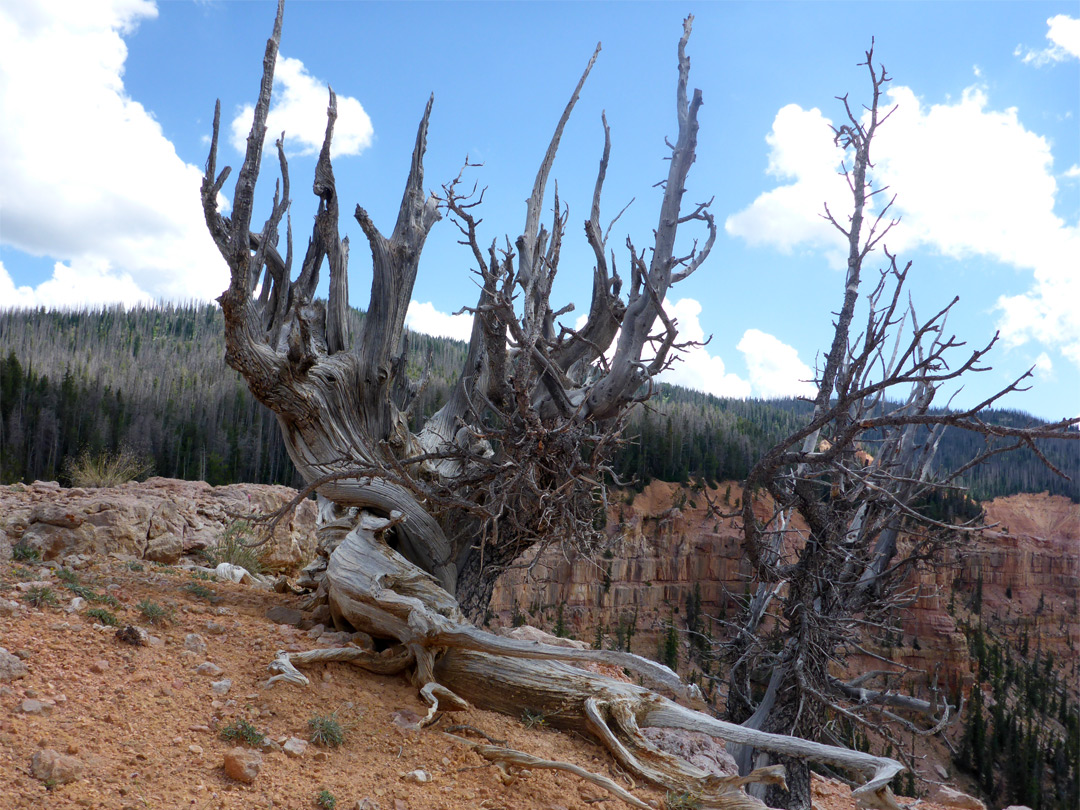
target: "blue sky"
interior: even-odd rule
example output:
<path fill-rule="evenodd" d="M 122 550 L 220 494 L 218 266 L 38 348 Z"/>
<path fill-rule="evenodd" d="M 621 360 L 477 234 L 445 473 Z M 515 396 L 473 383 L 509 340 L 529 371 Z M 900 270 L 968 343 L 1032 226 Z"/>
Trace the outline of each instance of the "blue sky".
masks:
<path fill-rule="evenodd" d="M 618 267 L 626 268 L 625 235 L 641 249 L 652 235 L 665 165 L 664 137 L 674 135 L 675 48 L 686 11 L 694 12 L 691 84 L 704 92 L 698 159 L 690 175 L 687 203 L 710 199 L 721 232 L 708 263 L 669 294 L 669 304 L 688 337 L 714 336 L 670 373 L 670 380 L 721 395 L 764 396 L 804 393 L 843 293 L 838 243 L 818 215 L 827 199 L 836 211 L 845 197 L 827 124 L 843 112 L 834 97 L 846 93 L 858 104 L 869 98 L 862 53 L 876 36 L 876 55 L 894 78 L 889 99 L 900 107 L 877 141 L 877 177 L 895 192 L 902 221 L 885 242 L 914 263 L 909 289 L 921 317 L 960 295 L 948 328 L 974 347 L 1002 331 L 988 371 L 969 382 L 955 404 L 971 404 L 1035 365 L 1034 390 L 1003 402 L 1050 419 L 1080 413 L 1080 5 L 1075 2 L 990 2 L 427 3 L 293 2 L 287 6 L 271 130 L 286 129 L 294 199 L 291 214 L 301 249 L 314 212 L 310 183 L 330 82 L 340 99 L 335 170 L 344 213 L 361 203 L 387 232 L 392 228 L 417 124 L 429 93 L 435 94 L 425 181 L 435 191 L 457 174 L 466 156 L 485 165 L 467 175 L 488 188 L 481 229 L 485 241 L 519 234 L 533 177 L 559 113 L 598 40 L 603 49 L 567 130 L 552 174 L 571 214 L 555 301 L 587 310 L 591 255 L 581 232 L 603 143 L 599 112 L 606 110 L 614 144 L 602 212 L 605 221 L 636 199 L 611 232 Z M 2 0 L 0 21 L 0 306 L 71 306 L 215 298 L 226 285 L 226 271 L 202 224 L 198 190 L 215 97 L 222 100 L 224 141 L 218 163 L 240 163 L 233 141 L 255 96 L 274 7 L 266 2 L 152 2 L 142 0 Z M 452 335 L 465 331 L 449 314 L 476 301 L 468 252 L 456 244 L 457 231 L 444 220 L 429 237 L 414 297 L 412 327 Z M 371 268 L 364 237 L 350 215 L 352 304 L 366 307 Z M 274 165 L 268 162 L 261 184 L 264 201 L 271 195 Z"/>

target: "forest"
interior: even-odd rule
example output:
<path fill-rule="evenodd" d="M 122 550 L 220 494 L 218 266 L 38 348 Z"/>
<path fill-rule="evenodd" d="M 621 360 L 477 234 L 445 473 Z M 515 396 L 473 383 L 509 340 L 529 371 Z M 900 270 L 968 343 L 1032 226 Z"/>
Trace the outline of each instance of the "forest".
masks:
<path fill-rule="evenodd" d="M 63 461 L 85 451 L 94 454 L 131 450 L 152 462 L 155 474 L 219 485 L 240 482 L 302 485 L 289 460 L 274 416 L 251 396 L 242 378 L 225 366 L 223 320 L 217 306 L 190 304 L 128 309 L 116 307 L 92 311 L 11 310 L 0 313 L 0 483 L 63 479 Z M 758 456 L 805 420 L 811 404 L 796 400 L 722 399 L 680 387 L 662 385 L 657 396 L 631 414 L 623 443 L 615 453 L 613 470 L 620 481 L 639 489 L 654 479 L 676 482 L 742 480 Z M 1042 441 L 1039 450 L 1073 481 L 1055 475 L 1029 449 L 1000 455 L 967 472 L 962 480 L 977 501 L 1014 493 L 1046 491 L 1080 501 L 1080 457 L 1063 442 Z M 465 343 L 409 332 L 409 375 L 415 380 L 426 367 L 429 378 L 414 414 L 421 420 L 443 405 L 465 356 Z M 956 469 L 981 448 L 983 437 L 958 430 L 946 430 L 936 461 L 944 469 Z M 998 409 L 989 414 L 994 423 L 1016 427 L 1037 423 L 1029 414 Z M 364 314 L 350 309 L 349 316 L 358 325 Z"/>

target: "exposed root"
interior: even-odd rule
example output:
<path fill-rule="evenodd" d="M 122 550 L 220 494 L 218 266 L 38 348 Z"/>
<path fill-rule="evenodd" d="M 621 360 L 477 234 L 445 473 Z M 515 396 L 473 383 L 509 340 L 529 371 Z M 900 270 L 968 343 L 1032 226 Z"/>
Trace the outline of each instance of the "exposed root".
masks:
<path fill-rule="evenodd" d="M 603 776 L 593 773 L 571 763 L 542 759 L 511 748 L 474 742 L 453 734 L 445 735 L 466 745 L 488 761 L 496 763 L 506 772 L 506 765 L 522 768 L 557 770 L 573 774 L 611 793 L 632 806 L 646 810 L 656 810 L 653 806 L 642 801 L 611 780 Z"/>
<path fill-rule="evenodd" d="M 784 783 L 784 771 L 781 767 L 762 768 L 743 776 L 722 776 L 706 772 L 649 741 L 640 729 L 654 727 L 702 732 L 716 739 L 839 766 L 857 773 L 865 782 L 854 792 L 860 806 L 898 810 L 887 784 L 904 767 L 894 760 L 727 723 L 679 704 L 643 686 L 607 678 L 574 665 L 593 660 L 615 663 L 610 651 L 585 651 L 521 642 L 492 635 L 467 624 L 453 599 L 437 582 L 387 545 L 380 533 L 381 523 L 362 514 L 330 556 L 324 581 L 334 619 L 380 638 L 391 638 L 400 642 L 381 653 L 349 647 L 300 653 L 280 653 L 271 668 L 279 673 L 270 681 L 308 682 L 292 665 L 324 661 L 348 661 L 368 671 L 388 674 L 413 666 L 412 679 L 430 709 L 420 725 L 432 724 L 439 711 L 474 706 L 519 717 L 524 710 L 542 714 L 552 726 L 591 734 L 630 773 L 656 786 L 701 797 L 704 806 L 729 810 L 759 810 L 764 805 L 741 789 L 750 782 Z M 535 767 L 565 770 L 600 785 L 636 807 L 648 807 L 613 783 L 564 763 L 545 761 L 508 748 L 461 740 L 501 767 Z M 647 683 L 682 698 L 691 697 L 673 672 L 648 660 L 623 654 L 616 663 L 631 667 Z"/>

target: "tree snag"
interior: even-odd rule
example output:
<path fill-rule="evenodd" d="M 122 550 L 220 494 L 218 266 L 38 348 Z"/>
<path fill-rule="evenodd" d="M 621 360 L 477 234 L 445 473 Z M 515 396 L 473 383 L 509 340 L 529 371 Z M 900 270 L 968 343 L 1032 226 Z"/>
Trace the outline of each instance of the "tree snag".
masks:
<path fill-rule="evenodd" d="M 319 206 L 308 245 L 294 279 L 289 176 L 282 139 L 276 143 L 281 175 L 270 214 L 258 231 L 251 223 L 283 17 L 283 0 L 279 2 L 243 163 L 237 175 L 230 218 L 219 214 L 217 199 L 230 170 L 216 171 L 220 102 L 201 191 L 207 227 L 231 269 L 230 287 L 218 298 L 226 321 L 226 362 L 243 375 L 254 395 L 277 415 L 291 458 L 318 498 L 323 569 L 310 572 L 337 622 L 391 642 L 382 653 L 353 649 L 278 654 L 275 680 L 307 682 L 293 664 L 314 660 L 349 660 L 370 672 L 408 672 L 432 711 L 474 704 L 520 716 L 525 708 L 546 713 L 553 725 L 590 733 L 629 771 L 667 789 L 694 793 L 709 807 L 746 808 L 762 806 L 742 789 L 748 781 L 783 782 L 775 766 L 728 778 L 711 776 L 648 741 L 640 729 L 657 726 L 700 731 L 735 744 L 847 769 L 862 783 L 855 791 L 862 806 L 897 807 L 887 784 L 903 767 L 895 760 L 724 722 L 674 702 L 694 700 L 694 692 L 665 666 L 626 653 L 572 650 L 509 640 L 479 630 L 468 620 L 482 614 L 499 573 L 530 546 L 555 542 L 587 545 L 598 533 L 594 518 L 606 505 L 607 461 L 628 409 L 651 393 L 651 383 L 679 350 L 676 325 L 661 309 L 669 288 L 698 269 L 708 256 L 717 232 L 708 202 L 682 213 L 685 180 L 695 157 L 701 92 L 688 93 L 689 60 L 685 52 L 693 17 L 687 18 L 678 44 L 677 129 L 653 241 L 639 250 L 629 238 L 630 274 L 626 298 L 600 223 L 600 198 L 611 146 L 608 128 L 585 234 L 596 260 L 588 321 L 581 330 L 557 329 L 550 296 L 568 216 L 556 195 L 550 228 L 540 223 L 546 187 L 565 123 L 597 55 L 593 54 L 556 127 L 528 200 L 523 231 L 514 241 L 482 243 L 473 211 L 483 197 L 459 194 L 460 176 L 435 195 L 424 191 L 423 163 L 432 99 L 421 117 L 406 185 L 393 231 L 385 236 L 360 205 L 354 213 L 372 252 L 373 276 L 369 306 L 359 334 L 350 336 L 347 321 L 349 244 L 339 233 L 339 204 L 330 156 L 337 101 L 330 91 L 326 132 L 312 185 Z M 406 378 L 404 321 L 427 233 L 445 215 L 452 220 L 472 254 L 481 283 L 465 365 L 448 402 L 414 430 L 416 385 Z M 613 662 L 634 674 L 643 686 L 605 678 L 574 665 L 589 661 Z M 707 240 L 684 255 L 675 253 L 680 225 L 702 223 Z M 481 756 L 547 768 L 519 752 L 481 745 Z M 313 300 L 324 260 L 330 275 L 330 301 Z M 285 256 L 279 249 L 279 225 L 286 221 Z M 789 454 L 782 452 L 767 464 L 789 464 Z"/>
<path fill-rule="evenodd" d="M 873 60 L 873 47 L 864 55 L 873 101 L 856 115 L 843 96 L 846 122 L 834 129 L 836 144 L 851 161 L 847 176 L 853 206 L 845 221 L 826 208 L 824 216 L 843 235 L 849 246 L 843 301 L 836 316 L 833 340 L 818 375 L 813 412 L 804 426 L 769 450 L 748 473 L 741 513 L 746 553 L 758 584 L 738 620 L 724 631 L 731 638 L 715 651 L 727 664 L 727 718 L 748 728 L 844 743 L 839 727 L 844 724 L 884 739 L 913 767 L 903 739 L 938 733 L 961 709 L 949 703 L 936 675 L 927 674 L 926 699 L 895 694 L 889 684 L 905 672 L 874 649 L 904 606 L 920 596 L 912 574 L 982 526 L 978 517 L 958 524 L 930 519 L 924 507 L 932 494 L 964 492 L 955 482 L 960 474 L 992 455 L 1028 445 L 1040 456 L 1035 439 L 1078 439 L 1077 418 L 1013 429 L 985 421 L 987 409 L 1006 393 L 1018 390 L 1031 371 L 971 409 L 933 407 L 941 387 L 968 374 L 989 370 L 983 363 L 997 337 L 981 348 L 959 353 L 964 344 L 946 332 L 947 316 L 958 299 L 923 321 L 903 293 L 911 263 L 901 267 L 882 241 L 897 222 L 889 219 L 892 199 L 871 214 L 871 202 L 886 190 L 872 185 L 871 145 L 878 129 L 892 113 L 878 107 L 888 76 Z M 761 791 L 769 805 L 810 810 L 810 776 L 804 762 L 736 746 L 741 772 L 778 760 L 788 767 L 788 785 Z M 957 470 L 937 470 L 933 460 L 945 428 L 967 430 L 987 437 L 984 449 Z M 860 335 L 851 334 L 866 259 L 881 244 L 886 262 L 865 299 L 867 320 Z M 850 654 L 880 660 L 882 667 L 846 682 L 835 676 Z"/>

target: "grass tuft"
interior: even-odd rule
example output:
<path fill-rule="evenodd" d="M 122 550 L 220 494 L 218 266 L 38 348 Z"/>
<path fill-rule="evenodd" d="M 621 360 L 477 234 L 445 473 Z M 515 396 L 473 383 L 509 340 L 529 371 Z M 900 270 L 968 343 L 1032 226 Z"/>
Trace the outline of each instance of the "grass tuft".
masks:
<path fill-rule="evenodd" d="M 253 540 L 251 525 L 246 521 L 238 520 L 230 524 L 224 535 L 215 547 L 203 549 L 201 553 L 212 567 L 224 562 L 242 567 L 254 574 L 261 574 L 264 570 L 260 549 L 251 547 Z"/>
<path fill-rule="evenodd" d="M 136 606 L 139 610 L 142 616 L 148 623 L 156 625 L 169 622 L 172 618 L 172 614 L 170 610 L 158 604 L 147 599 L 140 601 Z"/>
<path fill-rule="evenodd" d="M 103 452 L 93 456 L 86 450 L 74 458 L 66 458 L 62 466 L 62 473 L 70 482 L 73 487 L 93 488 L 118 486 L 146 475 L 153 470 L 153 462 L 128 449 L 121 449 L 114 453 Z"/>
<path fill-rule="evenodd" d="M 41 554 L 40 550 L 24 542 L 19 542 L 11 546 L 12 560 L 18 562 L 37 562 L 41 560 Z"/>
<path fill-rule="evenodd" d="M 310 741 L 314 744 L 324 747 L 337 747 L 343 744 L 346 736 L 346 731 L 334 712 L 329 715 L 313 715 L 309 721 L 309 728 L 311 732 Z"/>
<path fill-rule="evenodd" d="M 48 586 L 35 586 L 26 591 L 23 598 L 27 603 L 36 608 L 41 608 L 49 606 L 55 606 L 59 603 L 55 592 Z"/>
<path fill-rule="evenodd" d="M 220 732 L 221 739 L 238 742 L 242 742 L 251 747 L 257 748 L 263 745 L 265 738 L 265 734 L 257 729 L 254 725 L 244 719 L 238 719 L 223 727 Z"/>
<path fill-rule="evenodd" d="M 86 611 L 85 615 L 97 620 L 100 624 L 108 626 L 118 626 L 118 620 L 116 616 L 108 610 L 101 608 L 91 608 Z"/>

